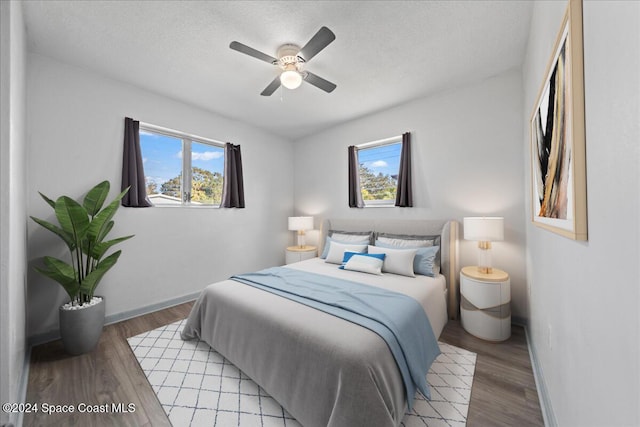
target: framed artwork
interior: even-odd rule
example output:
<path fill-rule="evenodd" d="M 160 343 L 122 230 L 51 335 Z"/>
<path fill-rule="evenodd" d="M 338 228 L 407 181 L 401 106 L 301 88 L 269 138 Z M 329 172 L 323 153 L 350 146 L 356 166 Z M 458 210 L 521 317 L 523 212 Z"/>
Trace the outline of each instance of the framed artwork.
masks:
<path fill-rule="evenodd" d="M 575 240 L 587 240 L 587 224 L 584 91 L 582 19 L 582 0 L 569 0 L 568 5 L 530 120 L 531 142 L 531 174 L 532 220 L 535 225 Z"/>

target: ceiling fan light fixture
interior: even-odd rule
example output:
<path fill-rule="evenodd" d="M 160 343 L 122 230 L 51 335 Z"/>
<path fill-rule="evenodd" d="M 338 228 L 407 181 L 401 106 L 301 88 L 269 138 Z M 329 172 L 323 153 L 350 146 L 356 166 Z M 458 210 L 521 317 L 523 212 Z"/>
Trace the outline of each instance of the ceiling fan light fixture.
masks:
<path fill-rule="evenodd" d="M 328 93 L 332 92 L 336 87 L 336 85 L 304 69 L 307 62 L 324 49 L 336 39 L 335 34 L 326 27 L 322 27 L 302 48 L 294 44 L 285 44 L 280 46 L 277 51 L 277 57 L 271 56 L 236 41 L 232 41 L 229 46 L 231 49 L 268 63 L 280 69 L 279 73 L 259 95 L 263 96 L 271 96 L 281 85 L 292 90 L 298 88 L 304 81 Z"/>
<path fill-rule="evenodd" d="M 292 90 L 297 88 L 301 85 L 302 81 L 302 75 L 296 70 L 286 70 L 281 73 L 280 78 L 281 84 L 288 89 Z"/>

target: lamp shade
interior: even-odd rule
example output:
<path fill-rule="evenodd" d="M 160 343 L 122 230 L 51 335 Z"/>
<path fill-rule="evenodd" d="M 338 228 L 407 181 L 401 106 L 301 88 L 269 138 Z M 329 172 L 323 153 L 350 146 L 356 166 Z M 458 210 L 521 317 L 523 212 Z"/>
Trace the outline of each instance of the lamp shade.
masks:
<path fill-rule="evenodd" d="M 288 217 L 288 230 L 296 231 L 305 230 L 309 230 L 313 229 L 313 217 L 307 216 L 301 216 L 299 217 Z"/>
<path fill-rule="evenodd" d="M 300 73 L 296 70 L 286 70 L 281 73 L 280 78 L 281 84 L 285 87 L 289 89 L 296 89 L 301 85 L 302 81 L 302 77 Z"/>
<path fill-rule="evenodd" d="M 464 240 L 483 241 L 502 241 L 504 238 L 504 230 L 503 217 L 464 217 Z"/>

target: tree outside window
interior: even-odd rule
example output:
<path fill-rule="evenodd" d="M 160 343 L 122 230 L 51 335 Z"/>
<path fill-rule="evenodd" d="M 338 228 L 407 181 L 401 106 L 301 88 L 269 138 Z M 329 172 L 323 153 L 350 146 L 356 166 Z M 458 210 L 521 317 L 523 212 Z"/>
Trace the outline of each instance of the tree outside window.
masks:
<path fill-rule="evenodd" d="M 366 206 L 377 205 L 393 205 L 396 199 L 397 183 L 401 150 L 402 146 L 401 140 L 365 148 L 358 148 L 359 174 L 361 193 Z"/>
<path fill-rule="evenodd" d="M 198 139 L 187 135 L 173 134 L 146 129 L 141 126 L 140 135 L 140 143 L 143 159 L 147 194 L 153 205 L 200 205 L 219 206 L 222 198 L 224 162 L 224 148 L 222 144 Z"/>

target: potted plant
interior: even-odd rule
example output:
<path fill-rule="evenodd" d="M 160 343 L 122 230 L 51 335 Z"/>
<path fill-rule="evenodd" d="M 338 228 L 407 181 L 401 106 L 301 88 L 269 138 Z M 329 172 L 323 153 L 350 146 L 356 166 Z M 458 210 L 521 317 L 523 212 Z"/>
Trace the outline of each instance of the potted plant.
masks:
<path fill-rule="evenodd" d="M 84 198 L 82 204 L 66 196 L 62 196 L 54 201 L 40 192 L 41 197 L 53 208 L 59 225 L 31 216 L 32 220 L 61 238 L 69 249 L 71 262 L 69 263 L 54 257 L 47 256 L 43 257 L 44 268 L 35 268 L 38 272 L 58 282 L 65 290 L 70 298 L 70 302 L 59 308 L 60 333 L 65 350 L 70 354 L 76 355 L 92 351 L 98 342 L 104 325 L 105 309 L 104 297 L 94 296 L 96 288 L 103 277 L 116 263 L 121 253 L 120 249 L 105 257 L 111 247 L 132 237 L 132 235 L 104 241 L 114 225 L 113 218 L 128 187 L 103 209 L 104 203 L 109 193 L 110 185 L 108 181 L 103 181 L 91 189 Z"/>

